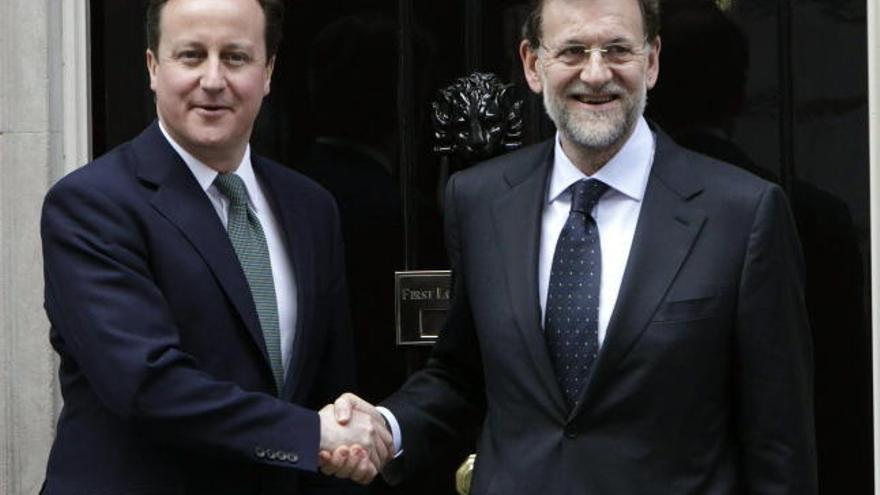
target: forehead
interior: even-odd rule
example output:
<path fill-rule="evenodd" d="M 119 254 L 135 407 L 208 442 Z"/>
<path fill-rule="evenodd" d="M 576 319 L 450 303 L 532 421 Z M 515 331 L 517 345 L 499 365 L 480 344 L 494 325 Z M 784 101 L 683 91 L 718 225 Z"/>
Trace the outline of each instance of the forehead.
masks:
<path fill-rule="evenodd" d="M 160 21 L 161 45 L 163 41 L 169 43 L 195 41 L 207 42 L 219 40 L 238 43 L 257 43 L 261 45 L 265 29 L 265 16 L 258 0 L 169 0 L 161 10 Z"/>
<path fill-rule="evenodd" d="M 542 37 L 550 42 L 607 40 L 621 38 L 635 40 L 644 37 L 642 16 L 638 0 L 545 0 L 542 10 Z"/>

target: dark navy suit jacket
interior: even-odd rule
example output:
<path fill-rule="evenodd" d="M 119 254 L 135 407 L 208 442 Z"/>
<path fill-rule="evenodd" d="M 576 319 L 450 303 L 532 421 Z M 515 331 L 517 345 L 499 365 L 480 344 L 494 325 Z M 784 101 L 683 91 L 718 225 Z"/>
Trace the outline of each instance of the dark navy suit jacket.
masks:
<path fill-rule="evenodd" d="M 316 474 L 320 427 L 316 409 L 353 386 L 352 346 L 348 318 L 342 244 L 336 207 L 329 194 L 308 179 L 273 162 L 256 156 L 251 161 L 283 230 L 298 289 L 296 335 L 290 367 L 281 399 L 277 398 L 256 311 L 245 278 L 219 217 L 190 171 L 154 123 L 139 136 L 60 180 L 46 196 L 42 219 L 46 311 L 51 323 L 51 342 L 60 356 L 60 381 L 64 402 L 43 488 L 46 494 L 229 494 L 341 492 L 344 488 Z"/>
<path fill-rule="evenodd" d="M 446 238 L 454 273 L 454 295 L 448 321 L 427 365 L 385 403 L 401 423 L 404 452 L 393 468 L 410 477 L 430 467 L 436 454 L 423 445 L 441 446 L 482 420 L 471 494 L 476 495 L 734 495 L 743 493 L 801 495 L 816 494 L 816 466 L 812 393 L 812 346 L 803 297 L 803 266 L 797 235 L 784 194 L 777 186 L 723 163 L 683 149 L 658 130 L 656 152 L 625 273 L 600 354 L 577 407 L 569 411 L 557 382 L 543 335 L 538 294 L 537 270 L 542 214 L 553 149 L 552 141 L 506 155 L 454 175 L 446 189 Z"/>

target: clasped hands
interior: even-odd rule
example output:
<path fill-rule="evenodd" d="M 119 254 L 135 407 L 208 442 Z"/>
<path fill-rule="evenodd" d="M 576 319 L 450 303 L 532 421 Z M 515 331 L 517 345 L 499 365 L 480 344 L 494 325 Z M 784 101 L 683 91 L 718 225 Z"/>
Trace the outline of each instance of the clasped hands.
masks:
<path fill-rule="evenodd" d="M 360 484 L 368 484 L 394 455 L 392 435 L 388 430 L 384 418 L 374 406 L 351 393 L 346 393 L 339 397 L 334 404 L 329 404 L 319 411 L 321 430 L 319 461 L 320 468 L 323 473 L 341 478 L 348 478 Z"/>

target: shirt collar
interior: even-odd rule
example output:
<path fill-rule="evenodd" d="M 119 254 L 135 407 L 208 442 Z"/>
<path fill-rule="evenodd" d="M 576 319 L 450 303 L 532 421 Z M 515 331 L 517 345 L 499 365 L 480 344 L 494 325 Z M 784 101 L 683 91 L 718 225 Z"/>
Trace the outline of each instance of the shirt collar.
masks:
<path fill-rule="evenodd" d="M 558 131 L 555 140 L 554 160 L 548 192 L 548 203 L 553 202 L 574 183 L 585 178 L 594 178 L 607 184 L 610 188 L 619 192 L 638 202 L 644 197 L 648 177 L 654 157 L 655 139 L 653 134 L 644 118 L 640 117 L 633 133 L 616 155 L 593 175 L 588 176 L 578 169 L 563 151 Z"/>
<path fill-rule="evenodd" d="M 161 131 L 171 146 L 180 156 L 198 182 L 202 189 L 207 193 L 219 173 L 205 164 L 188 152 L 171 137 L 160 120 L 159 125 Z M 234 172 L 242 179 L 248 192 L 249 200 L 249 204 L 254 211 L 258 214 L 259 210 L 257 203 L 254 200 L 252 191 L 256 191 L 257 183 L 251 160 L 250 147 L 248 143 L 241 162 L 238 167 Z"/>

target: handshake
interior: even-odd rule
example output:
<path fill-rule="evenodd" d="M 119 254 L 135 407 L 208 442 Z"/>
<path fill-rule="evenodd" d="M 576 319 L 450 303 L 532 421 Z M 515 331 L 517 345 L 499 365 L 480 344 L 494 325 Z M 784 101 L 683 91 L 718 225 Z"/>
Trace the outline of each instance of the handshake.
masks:
<path fill-rule="evenodd" d="M 393 441 L 392 436 L 381 413 L 371 404 L 350 393 L 346 393 L 339 397 L 334 404 L 329 404 L 319 411 L 321 436 L 320 443 L 319 463 L 322 473 L 342 478 L 348 478 L 360 484 L 368 484 L 394 455 Z"/>

